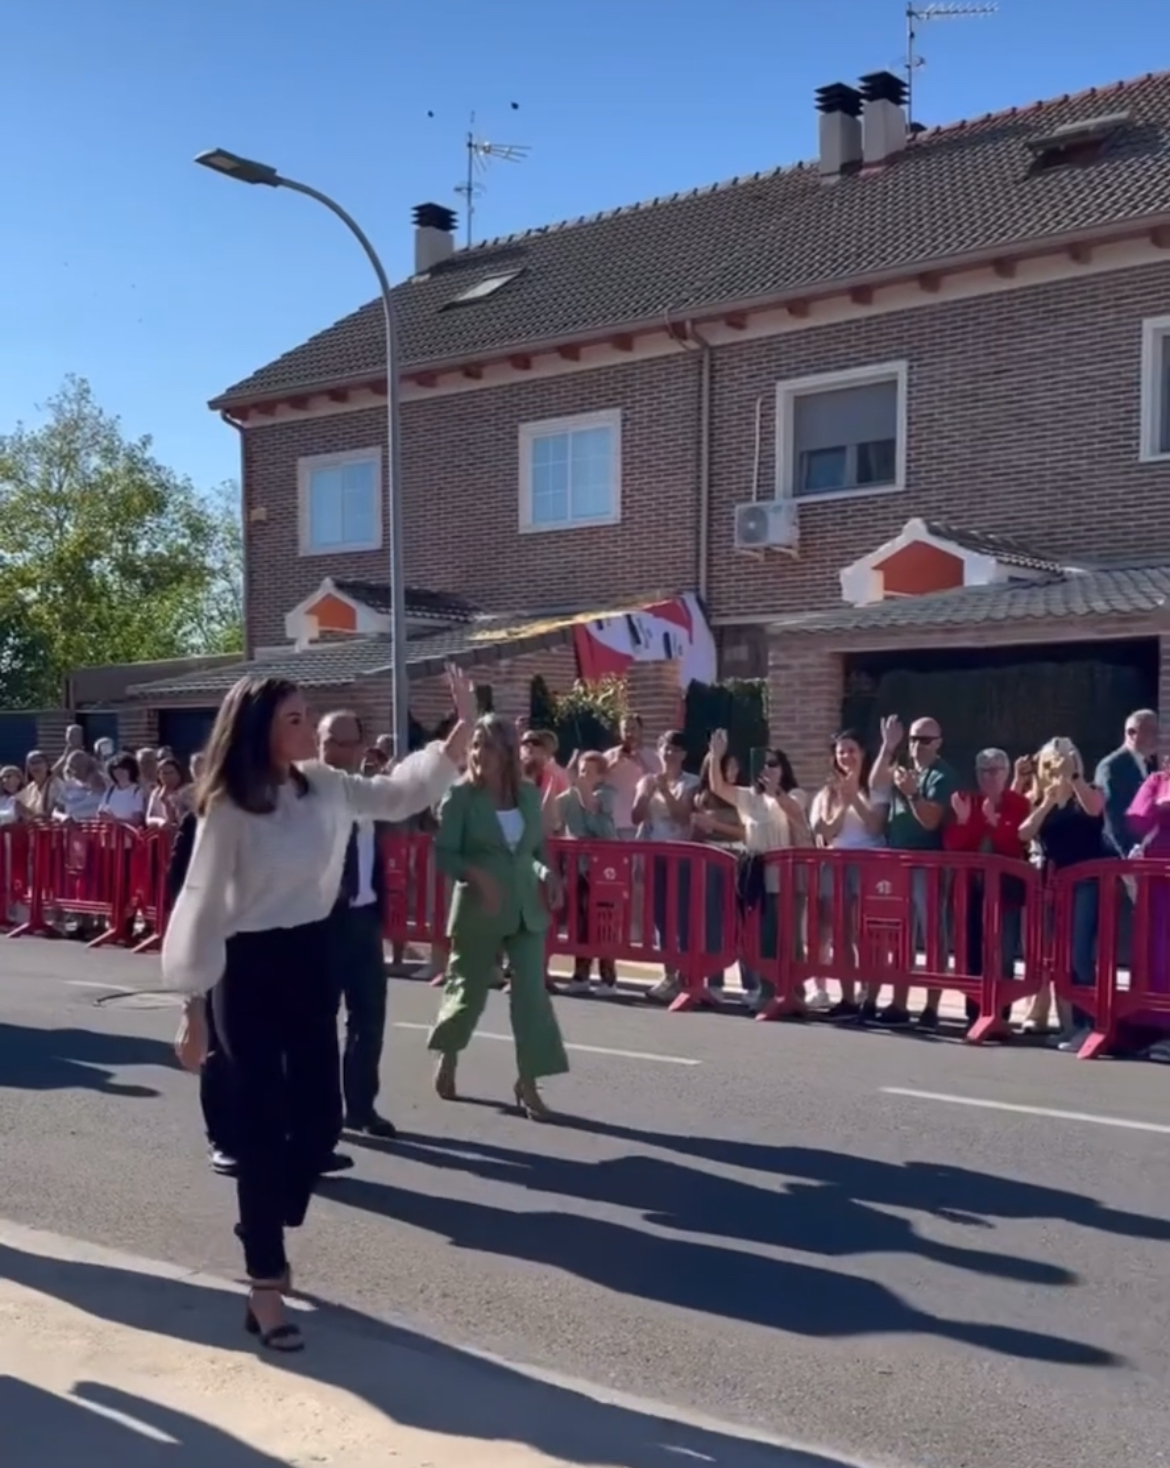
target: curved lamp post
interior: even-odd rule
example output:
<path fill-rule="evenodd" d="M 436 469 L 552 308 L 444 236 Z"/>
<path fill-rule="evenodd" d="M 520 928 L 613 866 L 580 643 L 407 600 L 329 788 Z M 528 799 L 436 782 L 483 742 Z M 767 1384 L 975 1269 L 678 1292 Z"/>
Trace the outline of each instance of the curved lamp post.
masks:
<path fill-rule="evenodd" d="M 388 491 L 390 555 L 390 635 L 392 650 L 392 720 L 397 758 L 404 758 L 409 746 L 409 699 L 407 675 L 405 594 L 402 522 L 400 430 L 400 395 L 395 311 L 388 276 L 370 240 L 349 213 L 330 197 L 310 186 L 281 175 L 274 167 L 218 148 L 197 155 L 195 163 L 244 183 L 287 189 L 317 201 L 338 217 L 360 244 L 377 278 L 383 306 L 387 379 Z"/>

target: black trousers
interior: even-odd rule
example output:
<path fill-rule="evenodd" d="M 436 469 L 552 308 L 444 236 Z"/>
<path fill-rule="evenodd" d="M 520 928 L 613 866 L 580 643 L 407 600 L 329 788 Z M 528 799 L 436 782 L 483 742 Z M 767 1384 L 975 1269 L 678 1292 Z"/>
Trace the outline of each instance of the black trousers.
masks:
<path fill-rule="evenodd" d="M 219 1002 L 214 989 L 208 997 L 207 1012 L 208 1046 L 207 1056 L 200 1074 L 200 1102 L 208 1141 L 212 1148 L 232 1158 L 236 1156 L 236 1145 L 232 1134 L 236 1108 L 232 1096 L 230 1063 L 223 1049 L 215 1019 L 216 1007 Z"/>
<path fill-rule="evenodd" d="M 294 928 L 236 935 L 228 941 L 224 977 L 212 993 L 216 1031 L 226 1060 L 226 1079 L 234 1107 L 233 1143 L 236 1156 L 239 1219 L 247 1272 L 254 1279 L 277 1279 L 287 1267 L 283 1229 L 302 1224 L 315 1183 L 331 1153 L 340 1127 L 340 1081 L 335 999 L 330 970 L 330 927 L 327 921 Z"/>
<path fill-rule="evenodd" d="M 387 1013 L 387 987 L 381 915 L 377 903 L 337 910 L 331 920 L 331 947 L 335 992 L 345 999 L 346 1023 L 342 1070 L 342 1080 L 346 1119 L 358 1126 L 372 1120 L 380 1086 L 379 1075 Z"/>

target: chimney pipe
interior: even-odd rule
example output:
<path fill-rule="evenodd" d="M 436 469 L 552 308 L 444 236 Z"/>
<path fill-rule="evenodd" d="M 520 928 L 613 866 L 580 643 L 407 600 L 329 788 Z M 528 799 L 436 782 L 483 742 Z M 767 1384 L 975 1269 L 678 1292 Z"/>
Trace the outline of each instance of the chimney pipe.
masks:
<path fill-rule="evenodd" d="M 861 79 L 860 90 L 864 100 L 863 123 L 863 160 L 866 165 L 881 165 L 905 149 L 908 131 L 906 113 L 907 89 L 905 81 L 887 70 L 866 75 Z"/>
<path fill-rule="evenodd" d="M 454 253 L 455 246 L 454 233 L 456 226 L 455 212 L 444 206 L 432 203 L 425 203 L 414 207 L 413 220 L 415 225 L 414 246 L 414 273 L 418 275 L 427 273 Z"/>
<path fill-rule="evenodd" d="M 862 160 L 862 134 L 861 117 L 863 102 L 861 92 L 839 82 L 816 89 L 816 106 L 819 113 L 819 171 L 824 181 L 831 181 Z"/>

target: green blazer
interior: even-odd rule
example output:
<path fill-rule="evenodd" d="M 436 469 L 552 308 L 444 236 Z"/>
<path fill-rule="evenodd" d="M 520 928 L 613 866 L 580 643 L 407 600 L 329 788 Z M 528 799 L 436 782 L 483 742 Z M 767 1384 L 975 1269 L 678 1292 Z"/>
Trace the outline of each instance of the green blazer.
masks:
<path fill-rule="evenodd" d="M 545 846 L 540 795 L 535 786 L 525 781 L 518 791 L 518 807 L 524 819 L 524 832 L 514 852 L 505 842 L 493 797 L 464 780 L 450 788 L 439 807 L 439 829 L 433 847 L 437 868 L 455 883 L 446 928 L 449 937 L 498 938 L 520 931 L 545 932 L 551 920 L 540 887 L 550 871 Z M 478 891 L 467 877 L 470 868 L 480 868 L 495 878 L 502 895 L 498 912 L 484 912 Z"/>

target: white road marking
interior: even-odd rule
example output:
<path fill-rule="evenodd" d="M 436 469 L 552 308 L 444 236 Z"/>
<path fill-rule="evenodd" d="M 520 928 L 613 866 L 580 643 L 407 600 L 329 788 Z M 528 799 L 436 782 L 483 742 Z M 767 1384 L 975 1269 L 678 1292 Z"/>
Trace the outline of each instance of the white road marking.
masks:
<path fill-rule="evenodd" d="M 684 1066 L 699 1066 L 702 1062 L 696 1059 L 662 1054 L 596 1046 L 572 1042 L 565 1042 L 566 1050 L 605 1056 Z M 475 1038 L 512 1044 L 513 1036 L 477 1030 Z M 394 1022 L 394 1028 L 415 1031 L 429 1031 L 431 1024 L 410 1022 Z"/>
<path fill-rule="evenodd" d="M 1070 1121 L 1114 1128 L 1166 1135 L 1170 1135 L 1170 1125 L 1124 1118 L 1052 1108 L 894 1087 L 882 1087 L 882 1092 L 888 1095 L 1033 1116 L 1041 1118 Z"/>
<path fill-rule="evenodd" d="M 124 986 L 116 984 L 88 980 L 68 979 L 63 981 L 67 986 L 97 990 L 109 993 L 115 993 L 122 992 Z"/>
<path fill-rule="evenodd" d="M 168 1446 L 180 1446 L 178 1440 L 150 1424 L 114 1408 L 71 1393 L 61 1398 L 95 1415 L 110 1421 L 149 1440 Z"/>

